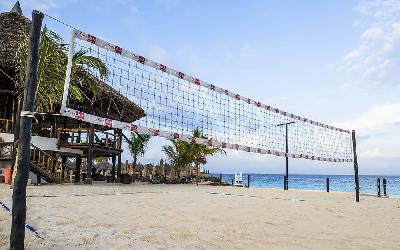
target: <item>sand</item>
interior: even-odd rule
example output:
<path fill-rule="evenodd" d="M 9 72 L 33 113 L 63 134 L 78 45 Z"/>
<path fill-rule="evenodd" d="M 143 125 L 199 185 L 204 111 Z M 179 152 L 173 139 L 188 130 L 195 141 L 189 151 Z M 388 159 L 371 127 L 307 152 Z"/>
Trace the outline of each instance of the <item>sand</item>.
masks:
<path fill-rule="evenodd" d="M 179 185 L 154 185 L 144 184 L 122 185 L 96 184 L 92 186 L 82 185 L 45 185 L 28 187 L 28 208 L 27 221 L 38 229 L 44 240 L 37 238 L 26 230 L 26 249 L 289 249 L 400 249 L 400 200 L 361 196 L 361 203 L 354 202 L 354 195 L 349 193 L 329 193 L 310 191 L 281 190 L 211 186 Z M 8 250 L 11 215 L 0 207 L 0 248 Z M 11 205 L 11 192 L 6 185 L 0 185 L 0 202 Z"/>

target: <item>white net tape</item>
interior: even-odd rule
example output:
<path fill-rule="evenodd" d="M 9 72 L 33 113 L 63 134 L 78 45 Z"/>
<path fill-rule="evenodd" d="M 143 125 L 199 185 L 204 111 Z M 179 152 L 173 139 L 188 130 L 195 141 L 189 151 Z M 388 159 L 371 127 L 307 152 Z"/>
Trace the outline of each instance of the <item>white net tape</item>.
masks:
<path fill-rule="evenodd" d="M 142 108 L 147 116 L 131 124 L 98 116 L 94 113 L 85 112 L 76 109 L 68 103 L 70 78 L 70 69 L 67 73 L 63 104 L 61 110 L 62 115 L 100 125 L 173 139 L 178 139 L 191 142 L 257 153 L 334 162 L 352 162 L 351 132 L 294 115 L 232 92 L 155 62 L 81 31 L 73 30 L 70 47 L 70 58 L 74 51 L 84 50 L 87 54 L 100 59 L 107 65 L 110 74 L 102 81 Z M 198 127 L 209 139 L 192 137 L 192 131 Z M 94 76 L 99 77 L 99 73 L 88 66 L 87 71 Z M 286 125 L 288 137 L 288 153 L 286 153 Z"/>

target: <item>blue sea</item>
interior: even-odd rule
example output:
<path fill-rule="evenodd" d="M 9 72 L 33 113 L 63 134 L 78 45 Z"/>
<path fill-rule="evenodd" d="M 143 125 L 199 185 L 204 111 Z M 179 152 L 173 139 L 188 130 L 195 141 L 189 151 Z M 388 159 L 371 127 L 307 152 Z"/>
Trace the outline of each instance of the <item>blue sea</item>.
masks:
<path fill-rule="evenodd" d="M 289 189 L 317 190 L 326 191 L 326 178 L 329 177 L 330 187 L 330 192 L 354 192 L 355 188 L 354 179 L 354 175 L 301 175 L 293 174 L 289 176 Z M 360 185 L 360 193 L 377 194 L 377 178 L 380 178 L 381 182 L 381 193 L 383 196 L 383 188 L 382 179 L 386 178 L 387 184 L 387 192 L 390 197 L 400 197 L 400 176 L 368 175 L 359 175 Z M 283 189 L 283 185 L 284 175 L 274 174 L 251 174 L 243 173 L 243 184 L 247 186 L 247 176 L 250 175 L 250 187 L 257 188 L 272 188 Z M 224 182 L 229 183 L 234 179 L 234 174 L 222 174 L 222 178 Z M 211 175 L 219 178 L 219 174 L 211 174 Z"/>

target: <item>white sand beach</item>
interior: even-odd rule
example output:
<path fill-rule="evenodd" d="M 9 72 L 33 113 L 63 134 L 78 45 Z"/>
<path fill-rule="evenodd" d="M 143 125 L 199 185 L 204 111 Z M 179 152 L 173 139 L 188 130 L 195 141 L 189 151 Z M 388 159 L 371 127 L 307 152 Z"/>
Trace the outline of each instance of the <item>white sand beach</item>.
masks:
<path fill-rule="evenodd" d="M 28 199 L 27 223 L 31 224 L 38 229 L 44 240 L 36 238 L 31 232 L 26 231 L 26 249 L 311 249 L 400 249 L 400 200 L 361 196 L 361 203 L 355 203 L 353 194 L 341 193 L 326 193 L 312 191 L 280 190 L 211 186 L 179 185 L 148 185 L 144 184 L 122 185 L 96 184 L 92 186 L 84 185 L 54 185 L 28 186 Z M 8 249 L 11 215 L 0 207 L 0 249 Z M 0 185 L 0 201 L 11 206 L 11 190 L 5 185 Z"/>

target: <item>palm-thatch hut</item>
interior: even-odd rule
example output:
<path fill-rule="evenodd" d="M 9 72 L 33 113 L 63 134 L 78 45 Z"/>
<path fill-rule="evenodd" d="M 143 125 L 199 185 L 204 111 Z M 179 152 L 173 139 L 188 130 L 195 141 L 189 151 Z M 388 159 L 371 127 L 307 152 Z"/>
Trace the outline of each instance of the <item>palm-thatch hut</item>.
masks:
<path fill-rule="evenodd" d="M 76 157 L 76 171 L 80 171 L 81 157 L 86 158 L 92 147 L 93 157 L 118 157 L 118 162 L 114 161 L 113 171 L 115 175 L 115 165 L 118 164 L 118 174 L 121 167 L 122 140 L 121 131 L 117 130 L 112 131 L 107 127 L 95 125 L 94 143 L 87 144 L 90 133 L 89 124 L 65 117 L 59 116 L 60 104 L 55 109 L 48 112 L 42 112 L 36 115 L 32 128 L 32 140 L 38 148 L 52 155 L 57 160 L 60 156 L 65 163 L 67 157 Z M 9 142 L 13 139 L 12 135 L 17 122 L 18 98 L 16 94 L 16 84 L 19 80 L 18 66 L 19 62 L 19 48 L 26 42 L 30 27 L 31 21 L 23 15 L 18 1 L 10 12 L 0 13 L 0 137 Z M 71 107 L 92 114 L 114 120 L 131 123 L 145 116 L 144 110 L 98 78 L 86 72 L 87 77 L 96 82 L 98 94 L 93 98 L 95 94 L 84 82 L 80 83 L 80 89 L 87 98 L 83 101 L 79 102 L 70 101 Z M 75 174 L 75 178 L 79 178 L 79 174 Z M 66 59 L 66 53 L 61 53 Z M 44 138 L 48 138 L 47 142 Z"/>
<path fill-rule="evenodd" d="M 18 51 L 21 43 L 25 42 L 29 32 L 30 20 L 22 15 L 18 2 L 11 12 L 0 13 L 0 69 L 5 72 L 0 72 L 0 93 L 6 94 L 6 98 L 1 98 L 2 102 L 2 107 L 12 106 L 12 96 L 10 92 L 15 91 L 15 86 L 14 81 L 16 81 L 18 76 L 16 71 L 18 67 Z M 98 98 L 86 100 L 80 103 L 71 103 L 73 107 L 82 111 L 94 114 L 99 116 L 130 123 L 145 116 L 144 111 L 137 105 L 105 83 L 88 73 L 88 77 L 93 78 L 97 83 L 100 92 Z M 11 119 L 12 111 L 4 109 L 0 111 L 0 118 L 5 119 Z M 83 83 L 81 89 L 89 99 L 95 94 L 91 92 L 89 87 Z"/>

